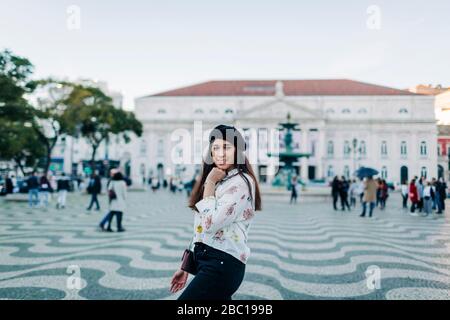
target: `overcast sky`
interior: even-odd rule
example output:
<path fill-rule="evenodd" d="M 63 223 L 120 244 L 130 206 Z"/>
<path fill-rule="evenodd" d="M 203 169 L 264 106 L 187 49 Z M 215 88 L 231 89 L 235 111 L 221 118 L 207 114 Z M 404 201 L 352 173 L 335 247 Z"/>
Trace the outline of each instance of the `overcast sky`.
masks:
<path fill-rule="evenodd" d="M 9 48 L 19 55 L 28 57 L 36 67 L 36 77 L 54 76 L 75 79 L 81 77 L 107 81 L 111 89 L 124 92 L 126 109 L 132 108 L 136 97 L 212 79 L 280 79 L 347 78 L 401 88 L 406 88 L 421 83 L 450 85 L 450 25 L 449 20 L 450 0 L 410 1 L 400 0 L 378 1 L 297 1 L 279 0 L 175 1 L 165 0 L 161 1 L 51 0 L 0 0 L 0 49 Z"/>

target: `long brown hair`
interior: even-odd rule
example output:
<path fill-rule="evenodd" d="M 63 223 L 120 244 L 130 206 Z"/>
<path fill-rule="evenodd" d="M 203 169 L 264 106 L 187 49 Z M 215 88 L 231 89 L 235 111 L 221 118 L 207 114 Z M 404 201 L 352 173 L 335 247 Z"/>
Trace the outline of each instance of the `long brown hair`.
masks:
<path fill-rule="evenodd" d="M 189 201 L 189 207 L 194 210 L 198 211 L 195 205 L 198 202 L 203 199 L 204 184 L 208 175 L 211 171 L 216 166 L 212 158 L 212 144 L 217 139 L 223 139 L 233 144 L 235 148 L 234 161 L 234 168 L 237 168 L 239 173 L 247 184 L 251 198 L 253 195 L 251 185 L 247 178 L 245 177 L 244 173 L 249 175 L 253 180 L 255 188 L 255 198 L 253 199 L 255 203 L 255 211 L 261 211 L 261 198 L 259 186 L 252 167 L 245 154 L 246 146 L 245 141 L 239 131 L 234 127 L 223 125 L 219 125 L 213 129 L 209 137 L 209 143 L 208 152 L 205 159 L 203 161 L 201 176 L 196 182 L 193 188 Z"/>

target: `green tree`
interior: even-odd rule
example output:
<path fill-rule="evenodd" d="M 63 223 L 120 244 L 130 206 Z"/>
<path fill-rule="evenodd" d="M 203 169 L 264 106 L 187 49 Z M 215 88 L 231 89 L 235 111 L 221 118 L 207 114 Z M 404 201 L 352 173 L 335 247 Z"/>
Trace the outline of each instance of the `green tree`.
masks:
<path fill-rule="evenodd" d="M 77 85 L 67 99 L 66 103 L 68 107 L 65 112 L 63 118 L 64 125 L 69 135 L 75 136 L 79 134 L 86 139 L 92 148 L 91 159 L 91 165 L 94 167 L 95 156 L 99 147 L 104 140 L 109 140 L 111 135 L 117 135 L 121 137 L 125 143 L 129 143 L 131 134 L 135 134 L 140 137 L 142 133 L 142 124 L 137 120 L 132 112 L 125 111 L 114 107 L 112 103 L 112 99 L 106 95 L 98 88 Z"/>
<path fill-rule="evenodd" d="M 46 79 L 33 82 L 35 89 L 32 94 L 28 96 L 30 102 L 34 108 L 33 128 L 40 142 L 45 149 L 45 153 L 43 165 L 45 174 L 47 173 L 51 162 L 52 153 L 57 142 L 60 137 L 67 133 L 66 127 L 66 123 L 63 119 L 63 115 L 67 108 L 67 103 L 70 103 L 69 98 L 76 85 L 68 82 L 51 79 Z"/>
<path fill-rule="evenodd" d="M 35 83 L 30 80 L 33 70 L 33 66 L 28 59 L 14 55 L 10 50 L 5 50 L 0 53 L 0 159 L 9 161 L 14 160 L 22 171 L 25 174 L 23 166 L 28 166 L 35 167 L 40 156 L 42 156 L 42 149 L 33 132 L 34 115 L 34 111 L 25 98 L 25 95 L 31 93 L 35 88 Z"/>
<path fill-rule="evenodd" d="M 31 122 L 22 123 L 17 121 L 5 121 L 5 119 L 0 119 L 0 145 L 2 146 L 0 149 L 0 159 L 14 160 L 17 165 L 23 174 L 27 174 L 25 168 L 32 168 L 32 171 L 36 169 L 40 159 L 45 156 L 45 150 L 41 147 L 40 142 L 32 126 Z"/>

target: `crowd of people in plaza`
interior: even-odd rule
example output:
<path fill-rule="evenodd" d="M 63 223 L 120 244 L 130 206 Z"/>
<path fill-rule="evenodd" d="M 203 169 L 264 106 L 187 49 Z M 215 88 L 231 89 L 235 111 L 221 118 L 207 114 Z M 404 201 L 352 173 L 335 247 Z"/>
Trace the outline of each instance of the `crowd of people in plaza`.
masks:
<path fill-rule="evenodd" d="M 362 210 L 361 217 L 365 217 L 367 212 L 367 206 L 369 209 L 368 216 L 372 217 L 374 208 L 385 210 L 390 191 L 395 190 L 395 186 L 389 186 L 386 180 L 379 178 L 375 179 L 371 176 L 356 180 L 347 179 L 342 176 L 335 176 L 330 184 L 333 206 L 334 210 L 339 210 L 338 205 L 340 199 L 340 208 L 342 211 L 356 209 L 357 198 L 361 204 Z M 402 197 L 402 208 L 408 211 L 408 201 L 411 215 L 416 215 L 416 210 L 424 216 L 428 216 L 434 212 L 438 215 L 445 211 L 445 200 L 447 197 L 447 186 L 443 178 L 427 180 L 424 176 L 419 179 L 416 175 L 408 184 L 406 180 L 402 182 L 399 189 Z"/>
<path fill-rule="evenodd" d="M 3 195 L 23 193 L 28 193 L 28 203 L 30 208 L 35 208 L 40 207 L 47 208 L 54 194 L 56 195 L 56 209 L 65 209 L 66 203 L 67 192 L 73 188 L 72 181 L 64 172 L 58 176 L 52 174 L 48 175 L 46 174 L 38 175 L 34 170 L 24 179 L 18 179 L 13 175 L 4 175 L 2 190 Z"/>
<path fill-rule="evenodd" d="M 63 173 L 56 175 L 50 171 L 49 174 L 38 174 L 35 170 L 26 177 L 18 179 L 13 175 L 5 175 L 0 183 L 1 191 L 5 195 L 27 193 L 28 206 L 32 209 L 40 208 L 44 209 L 48 208 L 51 202 L 56 200 L 56 209 L 64 209 L 66 206 L 66 200 L 69 192 L 86 192 L 89 196 L 89 202 L 86 208 L 87 213 L 92 210 L 97 211 L 101 211 L 100 196 L 104 187 L 101 176 L 95 171 L 87 177 L 77 176 L 70 177 Z M 107 212 L 101 221 L 98 226 L 101 231 L 112 232 L 112 222 L 116 217 L 117 223 L 117 231 L 120 232 L 126 231 L 123 225 L 123 215 L 126 209 L 127 188 L 131 185 L 131 180 L 116 168 L 112 168 L 106 182 L 107 208 Z M 147 182 L 154 194 L 160 189 L 168 189 L 173 194 L 186 192 L 188 198 L 192 191 L 195 181 L 196 176 L 189 180 L 185 181 L 178 177 L 171 177 L 168 179 L 160 179 L 155 176 L 150 176 Z"/>

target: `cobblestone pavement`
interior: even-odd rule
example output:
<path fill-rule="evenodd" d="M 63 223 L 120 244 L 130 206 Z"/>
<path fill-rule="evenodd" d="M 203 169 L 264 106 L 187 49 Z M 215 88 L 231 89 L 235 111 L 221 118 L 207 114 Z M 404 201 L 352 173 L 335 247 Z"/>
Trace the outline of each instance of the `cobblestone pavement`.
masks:
<path fill-rule="evenodd" d="M 263 203 L 265 209 L 257 215 L 251 228 L 249 243 L 252 253 L 246 268 L 246 276 L 234 299 L 450 299 L 450 231 L 448 215 L 440 218 L 412 216 L 400 208 L 400 197 L 394 194 L 389 198 L 388 207 L 384 212 L 376 209 L 374 218 L 359 218 L 359 209 L 349 212 L 333 211 L 330 203 L 301 203 L 294 205 L 278 202 Z M 95 229 L 106 209 L 106 199 L 102 197 L 103 211 L 86 212 L 85 208 L 89 200 L 87 195 L 69 194 L 67 208 L 59 211 L 54 208 L 54 201 L 48 209 L 29 209 L 26 202 L 8 202 L 0 198 L 0 298 L 7 299 L 174 299 L 180 294 L 170 295 L 169 286 L 171 275 L 179 266 L 182 252 L 189 242 L 192 228 L 192 213 L 186 207 L 186 197 L 180 194 L 173 195 L 162 190 L 155 194 L 148 192 L 129 192 L 128 209 L 124 218 L 124 225 L 127 231 L 123 233 L 104 233 Z M 380 281 L 368 281 L 380 274 Z"/>

